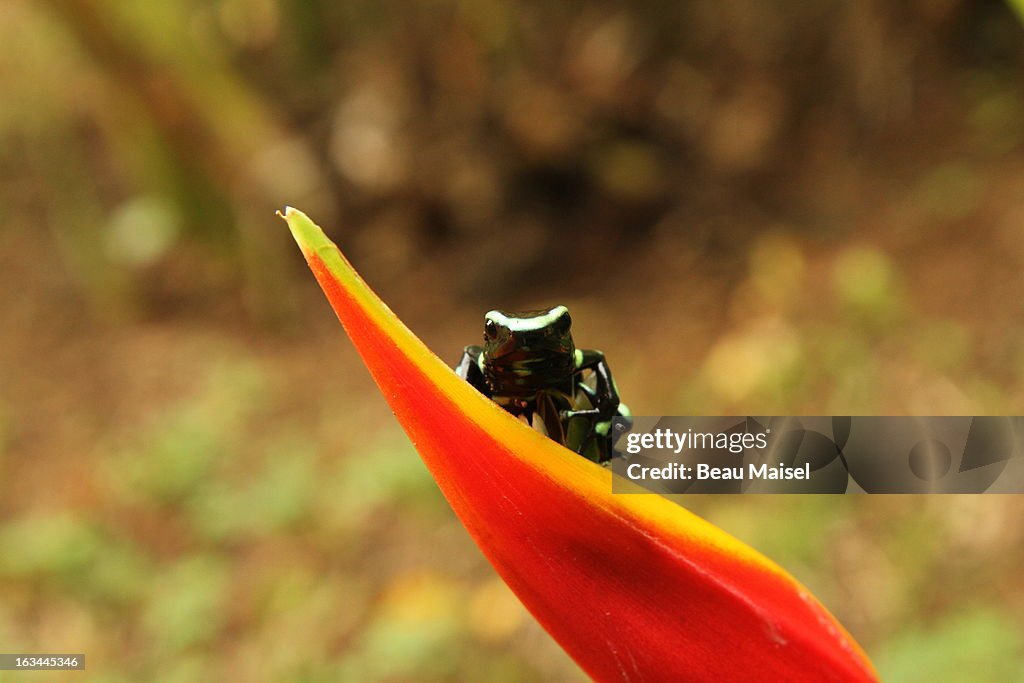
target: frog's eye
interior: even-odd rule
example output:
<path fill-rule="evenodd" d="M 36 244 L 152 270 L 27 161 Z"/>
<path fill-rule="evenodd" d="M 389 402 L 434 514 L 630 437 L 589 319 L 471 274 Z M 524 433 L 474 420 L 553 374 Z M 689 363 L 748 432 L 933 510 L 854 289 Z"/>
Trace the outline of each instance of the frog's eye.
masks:
<path fill-rule="evenodd" d="M 492 339 L 497 336 L 498 332 L 497 324 L 492 320 L 488 319 L 485 323 L 485 339 Z"/>

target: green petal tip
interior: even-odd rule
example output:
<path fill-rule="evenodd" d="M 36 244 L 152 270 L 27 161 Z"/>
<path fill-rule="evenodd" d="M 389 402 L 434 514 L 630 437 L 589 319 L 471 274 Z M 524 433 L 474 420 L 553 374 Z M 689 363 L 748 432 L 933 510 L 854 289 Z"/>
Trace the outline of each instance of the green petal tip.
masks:
<path fill-rule="evenodd" d="M 335 250 L 336 246 L 316 224 L 303 212 L 290 206 L 286 206 L 283 213 L 278 210 L 277 215 L 281 216 L 287 223 L 294 239 L 303 251 L 309 253 L 317 253 L 323 250 Z"/>

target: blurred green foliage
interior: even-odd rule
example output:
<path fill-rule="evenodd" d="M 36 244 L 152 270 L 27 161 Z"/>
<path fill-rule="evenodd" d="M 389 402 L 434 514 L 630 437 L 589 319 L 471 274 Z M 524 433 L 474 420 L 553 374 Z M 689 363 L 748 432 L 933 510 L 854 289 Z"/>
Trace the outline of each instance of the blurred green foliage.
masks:
<path fill-rule="evenodd" d="M 976 609 L 952 616 L 931 628 L 918 628 L 897 637 L 879 660 L 878 665 L 885 680 L 904 681 L 911 683 L 940 680 L 955 680 L 989 682 L 1016 680 L 1021 675 L 1020 661 L 1024 654 L 1024 640 L 1017 625 L 1000 613 L 983 609 Z M 932 653 L 926 659 L 920 656 L 921 651 Z"/>
<path fill-rule="evenodd" d="M 0 5 L 0 206 L 0 642 L 5 650 L 87 652 L 89 681 L 568 681 L 584 679 L 493 573 L 453 516 L 341 333 L 273 210 L 294 203 L 326 225 L 370 282 L 432 347 L 451 360 L 479 336 L 482 311 L 568 304 L 578 340 L 607 352 L 624 397 L 638 414 L 1021 414 L 1024 409 L 1024 201 L 1024 45 L 1020 1 L 759 3 L 743 0 L 572 6 L 540 3 L 239 0 L 127 3 L 110 0 L 8 0 Z M 1009 681 L 1024 678 L 1024 503 L 1016 497 L 687 498 L 684 503 L 789 568 L 833 610 L 875 658 L 886 681 Z"/>

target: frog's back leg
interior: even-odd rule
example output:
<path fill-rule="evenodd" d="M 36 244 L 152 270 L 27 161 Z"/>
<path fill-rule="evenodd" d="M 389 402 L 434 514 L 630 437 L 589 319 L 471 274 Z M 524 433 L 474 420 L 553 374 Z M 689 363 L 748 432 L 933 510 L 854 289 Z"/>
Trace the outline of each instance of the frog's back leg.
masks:
<path fill-rule="evenodd" d="M 546 392 L 540 392 L 535 401 L 537 417 L 543 421 L 545 431 L 549 437 L 558 443 L 564 445 L 566 444 L 566 435 L 564 430 L 564 426 L 560 417 L 560 407 L 557 403 L 556 397 Z"/>

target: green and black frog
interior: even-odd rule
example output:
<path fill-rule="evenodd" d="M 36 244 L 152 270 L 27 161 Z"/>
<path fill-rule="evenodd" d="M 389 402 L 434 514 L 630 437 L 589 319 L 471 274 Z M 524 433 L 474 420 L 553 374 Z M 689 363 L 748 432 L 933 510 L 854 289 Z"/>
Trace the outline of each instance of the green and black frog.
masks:
<path fill-rule="evenodd" d="M 631 416 L 627 406 L 621 402 L 610 370 L 602 351 L 576 349 L 571 333 L 571 317 L 566 307 L 560 305 L 549 309 L 517 313 L 493 310 L 485 314 L 484 345 L 467 346 L 456 368 L 458 375 L 513 415 L 519 416 L 557 442 L 595 462 L 606 463 L 612 458 L 611 427 L 613 418 Z"/>

